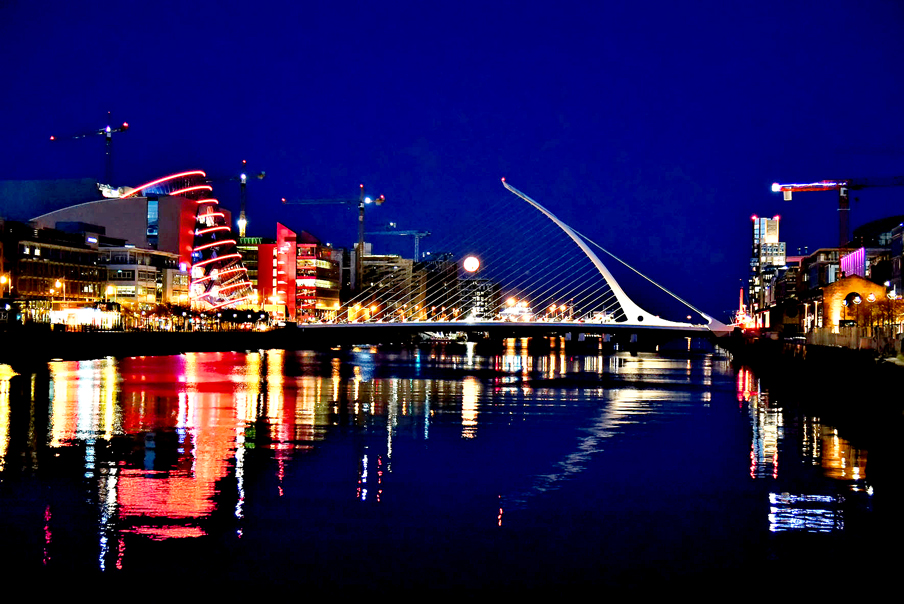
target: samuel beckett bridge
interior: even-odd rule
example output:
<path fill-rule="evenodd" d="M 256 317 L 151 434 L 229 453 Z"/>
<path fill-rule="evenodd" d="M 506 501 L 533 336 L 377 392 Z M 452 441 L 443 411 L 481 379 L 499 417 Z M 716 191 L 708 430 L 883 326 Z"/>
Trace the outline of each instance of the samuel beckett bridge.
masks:
<path fill-rule="evenodd" d="M 443 241 L 430 240 L 431 250 L 412 260 L 393 255 L 364 255 L 356 296 L 337 308 L 335 316 L 297 325 L 306 335 L 353 340 L 382 343 L 417 334 L 432 340 L 479 334 L 504 337 L 557 336 L 584 338 L 588 336 L 636 340 L 725 335 L 730 329 L 633 268 L 556 217 L 552 212 L 503 180 L 504 187 L 512 194 L 468 217 L 454 216 L 464 224 Z M 643 292 L 643 304 L 630 297 L 597 252 L 602 252 L 608 260 Z M 645 309 L 656 299 L 656 312 Z"/>

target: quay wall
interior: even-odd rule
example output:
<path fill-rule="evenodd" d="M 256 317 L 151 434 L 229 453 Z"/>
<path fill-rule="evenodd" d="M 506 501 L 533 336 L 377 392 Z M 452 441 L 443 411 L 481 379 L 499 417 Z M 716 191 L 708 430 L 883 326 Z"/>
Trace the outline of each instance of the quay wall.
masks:
<path fill-rule="evenodd" d="M 904 367 L 899 357 L 894 356 L 894 341 L 889 342 L 892 356 L 884 356 L 871 346 L 856 347 L 850 346 L 813 344 L 800 338 L 788 340 L 775 340 L 767 338 L 749 339 L 736 334 L 719 345 L 729 351 L 736 366 L 746 366 L 768 385 L 773 385 L 816 414 L 826 416 L 857 431 L 872 431 L 883 425 L 900 425 L 904 416 Z"/>

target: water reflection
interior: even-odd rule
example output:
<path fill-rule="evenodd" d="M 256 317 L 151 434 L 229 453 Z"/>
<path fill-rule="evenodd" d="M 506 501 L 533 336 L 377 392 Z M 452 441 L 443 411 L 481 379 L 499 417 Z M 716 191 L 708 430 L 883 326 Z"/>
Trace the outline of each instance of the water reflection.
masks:
<path fill-rule="evenodd" d="M 749 368 L 743 366 L 738 373 L 736 385 L 737 399 L 742 407 L 746 405 L 751 424 L 750 475 L 751 479 L 770 479 L 778 482 L 781 477 L 780 467 L 789 466 L 793 472 L 796 465 L 807 465 L 819 468 L 824 476 L 832 480 L 831 485 L 841 485 L 849 492 L 863 492 L 873 494 L 866 477 L 866 451 L 854 447 L 839 435 L 837 429 L 823 424 L 819 417 L 805 414 L 793 417 L 797 432 L 789 443 L 785 427 L 788 411 L 783 409 L 778 397 L 771 395 Z M 829 532 L 844 530 L 844 494 L 771 492 L 769 496 L 769 530 L 775 532 L 790 531 Z"/>
<path fill-rule="evenodd" d="M 40 514 L 41 560 L 51 565 L 70 529 L 68 515 L 72 507 L 89 505 L 95 567 L 106 570 L 126 567 L 139 544 L 176 539 L 248 539 L 249 525 L 259 529 L 264 506 L 278 518 L 274 532 L 296 531 L 297 506 L 311 498 L 349 523 L 356 519 L 346 500 L 361 510 L 384 510 L 395 519 L 429 513 L 448 519 L 473 504 L 474 514 L 448 531 L 470 531 L 475 524 L 513 530 L 532 509 L 545 510 L 554 496 L 568 518 L 570 506 L 593 506 L 594 497 L 614 506 L 604 483 L 641 507 L 662 505 L 635 498 L 647 489 L 645 458 L 669 460 L 698 455 L 698 446 L 686 451 L 658 448 L 719 413 L 713 402 L 721 401 L 730 421 L 750 421 L 750 465 L 737 468 L 738 477 L 781 482 L 787 469 L 801 462 L 820 469 L 827 480 L 866 490 L 866 455 L 810 416 L 789 434 L 784 410 L 747 368 L 734 377 L 726 359 L 707 355 L 676 359 L 653 354 L 568 356 L 563 340 L 550 340 L 547 353 L 529 354 L 526 341 L 510 340 L 501 354 L 484 358 L 468 347 L 383 351 L 368 347 L 324 353 L 272 350 L 50 363 L 46 368 L 21 375 L 0 365 L 0 484 L 15 476 L 65 476 L 80 483 L 77 495 L 35 497 Z M 787 492 L 777 487 L 770 496 L 768 530 L 836 531 L 844 527 L 841 501 L 835 494 Z M 700 473 L 715 457 L 694 460 Z M 679 489 L 696 488 L 697 480 L 687 480 Z M 406 526 L 402 533 L 415 533 L 424 527 Z M 390 521 L 371 515 L 379 527 Z M 736 412 L 735 397 L 745 414 Z"/>

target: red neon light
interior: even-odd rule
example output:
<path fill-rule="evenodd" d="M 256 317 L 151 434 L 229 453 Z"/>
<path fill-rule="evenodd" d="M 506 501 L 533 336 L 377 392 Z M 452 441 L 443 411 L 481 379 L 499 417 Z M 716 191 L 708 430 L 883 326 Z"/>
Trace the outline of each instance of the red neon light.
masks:
<path fill-rule="evenodd" d="M 229 274 L 236 272 L 243 271 L 247 272 L 248 269 L 244 267 L 238 267 L 230 269 L 221 271 L 219 273 L 220 277 L 221 276 Z"/>
<path fill-rule="evenodd" d="M 191 268 L 203 266 L 215 262 L 225 260 L 231 258 L 241 258 L 241 256 L 238 252 L 215 258 L 213 258 L 196 263 Z"/>
<path fill-rule="evenodd" d="M 221 292 L 224 290 L 238 287 L 247 285 L 248 286 L 252 285 L 250 281 L 243 281 L 238 283 L 230 285 L 221 286 L 219 290 Z"/>
<path fill-rule="evenodd" d="M 201 199 L 196 202 L 198 205 L 206 203 L 210 203 L 217 204 L 219 203 L 217 199 L 213 198 L 204 198 L 206 199 Z"/>
<path fill-rule="evenodd" d="M 249 295 L 235 300 L 231 300 L 212 307 L 212 309 L 215 309 L 232 304 L 236 304 L 244 300 L 248 300 L 253 299 L 253 295 Z"/>
<path fill-rule="evenodd" d="M 216 226 L 197 231 L 197 234 L 200 235 L 220 230 L 228 230 L 231 228 L 228 226 Z"/>
<path fill-rule="evenodd" d="M 210 216 L 215 216 L 224 217 L 225 219 L 225 214 L 221 212 L 210 212 L 205 214 L 201 214 L 200 217 L 202 218 Z"/>
<path fill-rule="evenodd" d="M 226 244 L 235 244 L 237 241 L 230 239 L 228 240 L 216 241 L 199 246 L 194 248 L 193 251 L 198 251 Z"/>
<path fill-rule="evenodd" d="M 212 186 L 208 185 L 195 185 L 197 186 L 192 186 L 177 190 L 170 193 L 171 196 L 173 196 L 188 192 L 200 190 L 205 190 L 212 191 Z"/>
<path fill-rule="evenodd" d="M 134 191 L 122 196 L 122 198 L 127 198 L 133 196 L 137 196 L 137 194 L 145 189 L 158 184 L 168 181 L 183 177 L 198 175 L 196 176 L 206 177 L 206 173 L 197 169 L 196 171 L 192 171 L 175 174 L 164 177 L 137 187 Z"/>

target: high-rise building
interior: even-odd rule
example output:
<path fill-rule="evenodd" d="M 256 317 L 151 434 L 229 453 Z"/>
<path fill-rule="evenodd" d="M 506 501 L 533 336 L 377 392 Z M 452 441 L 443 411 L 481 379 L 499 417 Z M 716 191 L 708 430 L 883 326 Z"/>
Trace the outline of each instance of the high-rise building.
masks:
<path fill-rule="evenodd" d="M 748 281 L 748 302 L 752 313 L 765 307 L 770 296 L 769 291 L 778 268 L 784 267 L 786 259 L 786 243 L 779 241 L 779 216 L 768 218 L 752 216 L 752 246 L 750 262 L 750 273 Z"/>

